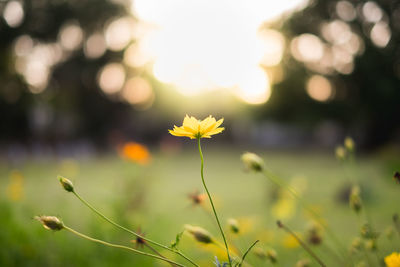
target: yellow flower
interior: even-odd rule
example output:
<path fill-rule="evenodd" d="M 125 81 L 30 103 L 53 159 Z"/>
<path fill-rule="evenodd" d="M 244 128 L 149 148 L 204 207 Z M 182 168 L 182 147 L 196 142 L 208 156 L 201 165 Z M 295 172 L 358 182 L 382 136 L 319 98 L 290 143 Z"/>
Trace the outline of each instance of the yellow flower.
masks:
<path fill-rule="evenodd" d="M 400 267 L 400 253 L 393 252 L 393 253 L 385 257 L 384 261 L 385 261 L 387 267 Z"/>
<path fill-rule="evenodd" d="M 183 137 L 188 137 L 192 139 L 205 138 L 211 138 L 211 135 L 214 135 L 220 133 L 224 130 L 224 127 L 217 128 L 223 123 L 223 119 L 216 121 L 216 119 L 210 115 L 210 116 L 201 121 L 192 116 L 190 118 L 187 114 L 183 120 L 183 124 L 180 128 L 174 125 L 174 129 L 169 131 L 171 135 Z"/>

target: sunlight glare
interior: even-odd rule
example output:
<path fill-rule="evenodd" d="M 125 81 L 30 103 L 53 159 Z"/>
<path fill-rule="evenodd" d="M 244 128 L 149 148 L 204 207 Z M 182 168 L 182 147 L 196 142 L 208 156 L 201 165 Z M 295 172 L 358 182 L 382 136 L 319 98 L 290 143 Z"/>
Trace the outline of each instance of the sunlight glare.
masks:
<path fill-rule="evenodd" d="M 265 66 L 274 66 L 280 63 L 284 48 L 284 38 L 279 32 L 268 29 L 260 31 L 261 26 L 267 21 L 277 20 L 283 13 L 306 7 L 307 0 L 291 0 L 273 1 L 253 0 L 246 2 L 237 0 L 205 1 L 187 0 L 132 0 L 131 13 L 142 23 L 152 25 L 149 29 L 153 36 L 145 45 L 148 52 L 146 58 L 151 58 L 154 64 L 152 69 L 154 75 L 159 81 L 170 84 L 184 95 L 195 95 L 205 91 L 223 88 L 235 93 L 236 88 L 255 88 L 244 94 L 241 89 L 241 99 L 248 99 L 248 103 L 258 104 L 267 101 L 269 97 L 270 81 L 265 74 L 254 74 L 259 72 L 255 71 L 251 73 L 260 84 L 256 85 L 255 81 L 250 84 L 247 80 L 248 70 L 254 70 L 261 64 Z M 130 55 L 126 52 L 125 60 L 129 65 L 138 66 L 145 64 L 148 60 L 141 59 L 134 49 L 140 49 L 140 38 L 139 45 L 131 48 Z"/>
<path fill-rule="evenodd" d="M 260 68 L 252 68 L 254 69 L 247 70 L 241 81 L 239 82 L 236 94 L 240 99 L 247 103 L 252 104 L 262 104 L 268 101 L 271 94 L 270 83 L 269 78 L 264 70 Z"/>

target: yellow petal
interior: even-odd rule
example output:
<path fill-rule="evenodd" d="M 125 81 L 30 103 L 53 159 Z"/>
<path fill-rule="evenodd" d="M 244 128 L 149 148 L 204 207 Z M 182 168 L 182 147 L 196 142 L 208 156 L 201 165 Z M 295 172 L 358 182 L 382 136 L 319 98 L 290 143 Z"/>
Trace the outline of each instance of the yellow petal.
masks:
<path fill-rule="evenodd" d="M 220 133 L 226 128 L 222 127 L 219 127 L 221 128 L 217 128 L 213 130 L 208 132 L 207 135 L 214 135 Z"/>
<path fill-rule="evenodd" d="M 200 123 L 201 127 L 201 134 L 205 134 L 206 133 L 215 127 L 216 126 L 214 126 L 216 122 L 215 118 L 211 117 L 211 115 L 205 119 Z"/>

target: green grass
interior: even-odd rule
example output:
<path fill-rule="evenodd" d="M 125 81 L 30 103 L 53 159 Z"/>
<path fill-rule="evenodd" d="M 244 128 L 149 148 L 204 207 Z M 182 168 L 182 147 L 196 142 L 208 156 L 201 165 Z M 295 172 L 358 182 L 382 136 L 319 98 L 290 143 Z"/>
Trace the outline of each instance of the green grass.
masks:
<path fill-rule="evenodd" d="M 140 229 L 150 238 L 168 246 L 185 224 L 197 225 L 207 229 L 222 242 L 210 210 L 193 206 L 187 196 L 197 190 L 203 193 L 200 176 L 200 161 L 194 143 L 193 148 L 189 147 L 175 154 L 155 153 L 152 163 L 145 167 L 124 161 L 113 155 L 78 161 L 73 159 L 44 161 L 30 161 L 18 166 L 10 166 L 6 162 L 0 163 L 0 246 L 0 266 L 168 266 L 167 264 L 127 252 L 105 247 L 79 238 L 66 231 L 52 233 L 42 228 L 39 223 L 31 219 L 36 215 L 55 215 L 61 217 L 65 224 L 88 235 L 111 242 L 128 244 L 133 237 L 110 225 L 91 212 L 71 194 L 63 191 L 56 178 L 60 174 L 73 180 L 77 192 L 106 215 L 134 231 Z M 288 152 L 270 151 L 257 151 L 265 160 L 267 167 L 290 183 L 295 178 L 306 181 L 307 186 L 302 196 L 312 206 L 318 208 L 322 216 L 346 249 L 354 237 L 359 235 L 359 219 L 346 205 L 335 200 L 338 192 L 348 181 L 350 176 L 361 184 L 366 209 L 376 230 L 382 233 L 391 223 L 391 217 L 394 212 L 399 212 L 398 206 L 400 185 L 396 185 L 392 179 L 393 171 L 400 166 L 399 161 L 389 157 L 382 158 L 373 156 L 359 159 L 355 167 L 345 168 L 330 153 L 295 151 Z M 281 244 L 287 235 L 275 226 L 277 218 L 271 214 L 273 184 L 260 174 L 244 172 L 240 157 L 242 151 L 225 147 L 210 147 L 206 142 L 203 148 L 205 159 L 205 178 L 224 226 L 228 218 L 248 219 L 253 225 L 242 234 L 235 238 L 228 232 L 228 239 L 243 252 L 256 238 L 262 241 L 256 246 L 265 249 L 271 247 L 277 251 L 280 266 L 293 266 L 297 260 L 309 256 L 300 248 L 286 248 Z M 203 266 L 212 266 L 215 250 L 201 246 L 185 234 L 179 247 Z M 19 170 L 23 176 L 23 198 L 14 202 L 8 197 L 9 175 L 12 170 Z M 283 221 L 296 232 L 304 233 L 311 220 L 297 204 L 296 214 Z M 338 250 L 325 234 L 325 245 L 312 248 L 327 260 L 328 266 L 338 266 L 326 246 L 334 251 Z M 386 255 L 396 247 L 382 234 L 378 242 L 380 256 Z M 268 262 L 259 259 L 251 252 L 246 261 L 253 266 L 270 266 Z M 400 242 L 398 238 L 393 240 L 398 250 Z M 187 264 L 184 260 L 174 257 L 180 262 Z M 166 256 L 171 254 L 162 251 Z"/>

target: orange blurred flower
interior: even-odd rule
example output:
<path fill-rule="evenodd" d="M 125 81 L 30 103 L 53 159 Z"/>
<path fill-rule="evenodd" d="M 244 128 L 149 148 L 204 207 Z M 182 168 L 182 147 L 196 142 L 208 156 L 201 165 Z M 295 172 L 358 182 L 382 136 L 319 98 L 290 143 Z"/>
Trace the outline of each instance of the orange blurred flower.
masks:
<path fill-rule="evenodd" d="M 130 160 L 144 165 L 150 162 L 151 158 L 151 155 L 149 151 L 146 146 L 143 145 L 135 142 L 128 142 L 121 146 L 120 151 L 120 155 L 122 158 Z"/>

